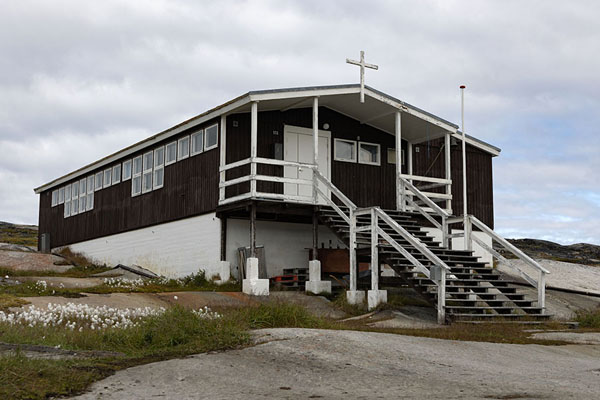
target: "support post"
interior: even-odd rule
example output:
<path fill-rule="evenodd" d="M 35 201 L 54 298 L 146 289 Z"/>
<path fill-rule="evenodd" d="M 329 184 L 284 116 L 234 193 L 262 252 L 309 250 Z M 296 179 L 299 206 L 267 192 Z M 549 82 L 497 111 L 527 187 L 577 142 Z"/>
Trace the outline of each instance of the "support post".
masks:
<path fill-rule="evenodd" d="M 471 234 L 467 235 L 467 226 L 469 223 L 468 219 L 467 196 L 467 185 L 466 162 L 466 137 L 464 121 L 464 93 L 465 85 L 460 85 L 461 93 L 461 103 L 462 145 L 462 163 L 463 197 L 463 201 L 464 235 L 464 248 L 470 250 L 472 246 L 470 235 Z"/>
<path fill-rule="evenodd" d="M 370 310 L 376 308 L 379 304 L 387 302 L 387 290 L 379 290 L 379 280 L 380 266 L 378 256 L 378 216 L 377 209 L 373 207 L 371 210 L 371 290 L 367 292 L 368 308 Z"/>
<path fill-rule="evenodd" d="M 406 211 L 405 207 L 404 194 L 404 186 L 401 181 L 402 167 L 402 151 L 401 128 L 401 114 L 399 110 L 395 114 L 395 129 L 396 151 L 396 193 L 397 209 L 402 211 Z"/>
<path fill-rule="evenodd" d="M 451 136 L 450 132 L 446 132 L 445 137 L 445 179 L 450 180 L 452 179 L 451 172 Z M 452 214 L 452 210 L 451 199 L 446 199 L 446 210 L 450 214 Z M 452 193 L 450 184 L 446 184 L 446 194 L 451 195 Z"/>
<path fill-rule="evenodd" d="M 440 267 L 441 271 L 440 281 L 439 281 L 437 293 L 438 297 L 437 302 L 437 308 L 438 314 L 437 318 L 438 324 L 445 324 L 445 306 L 446 284 L 446 270 Z"/>
<path fill-rule="evenodd" d="M 251 257 L 255 258 L 256 256 L 256 205 L 254 201 L 252 201 L 250 211 L 250 253 Z"/>
<path fill-rule="evenodd" d="M 313 150 L 313 164 L 314 168 L 313 173 L 313 202 L 315 205 L 318 204 L 318 193 L 317 189 L 318 185 L 318 181 L 316 175 L 314 171 L 318 171 L 319 147 L 319 135 L 318 137 L 319 130 L 318 113 L 319 101 L 318 97 L 314 97 L 313 100 Z"/>
<path fill-rule="evenodd" d="M 227 119 L 226 115 L 221 115 L 220 132 L 220 167 L 224 167 L 226 164 L 226 127 Z M 226 188 L 222 186 L 219 190 L 219 202 L 224 201 L 226 193 Z M 226 171 L 221 171 L 219 180 L 221 184 L 225 183 L 226 179 Z"/>
<path fill-rule="evenodd" d="M 350 280 L 349 285 L 350 287 L 346 294 L 348 303 L 353 304 L 363 304 L 365 297 L 365 292 L 357 290 L 357 268 L 358 264 L 356 258 L 356 231 L 357 219 L 355 214 L 351 208 L 350 211 L 350 227 L 349 250 L 349 272 Z"/>
<path fill-rule="evenodd" d="M 465 250 L 467 250 L 471 251 L 473 246 L 472 245 L 472 237 L 471 239 L 472 231 L 472 222 L 469 216 L 470 215 L 465 215 L 463 225 L 464 223 L 464 232 L 465 246 Z"/>
<path fill-rule="evenodd" d="M 538 292 L 538 307 L 542 308 L 541 313 L 545 313 L 545 272 L 543 271 L 539 271 L 538 288 L 537 286 Z"/>
<path fill-rule="evenodd" d="M 318 208 L 317 206 L 314 206 L 312 219 L 313 237 L 312 255 L 311 260 L 318 260 L 318 220 L 317 216 Z"/>
<path fill-rule="evenodd" d="M 413 175 L 413 145 L 410 141 L 407 144 L 407 154 L 406 158 L 407 166 L 407 171 L 409 175 Z M 411 184 L 413 183 L 412 179 L 408 180 Z"/>
<path fill-rule="evenodd" d="M 255 198 L 257 191 L 256 187 L 257 185 L 256 181 L 257 169 L 256 159 L 257 157 L 257 128 L 258 106 L 258 102 L 255 101 L 251 103 L 251 148 L 250 154 L 251 160 L 250 169 L 251 167 L 250 176 L 251 174 L 250 188 L 251 196 Z"/>

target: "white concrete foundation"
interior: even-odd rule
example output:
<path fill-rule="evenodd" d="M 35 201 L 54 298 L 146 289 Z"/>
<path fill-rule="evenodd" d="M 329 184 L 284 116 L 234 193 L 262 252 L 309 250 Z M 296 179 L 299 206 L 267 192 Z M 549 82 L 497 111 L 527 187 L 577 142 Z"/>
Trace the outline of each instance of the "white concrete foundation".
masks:
<path fill-rule="evenodd" d="M 220 279 L 215 282 L 218 284 L 223 284 L 227 282 L 231 279 L 231 263 L 227 261 L 220 261 L 218 265 L 218 274 L 220 278 Z"/>
<path fill-rule="evenodd" d="M 353 305 L 360 304 L 364 303 L 365 299 L 365 291 L 358 291 L 360 290 L 354 291 L 348 290 L 346 293 L 347 297 L 347 301 L 348 303 Z"/>
<path fill-rule="evenodd" d="M 321 265 L 320 261 L 316 260 L 310 260 L 309 263 L 309 280 L 305 284 L 305 288 L 306 292 L 315 294 L 326 293 L 331 293 L 331 281 L 321 281 Z"/>
<path fill-rule="evenodd" d="M 380 304 L 385 303 L 387 303 L 387 290 L 368 290 L 367 295 L 368 307 L 369 311 L 375 308 Z"/>
<path fill-rule="evenodd" d="M 243 293 L 254 296 L 269 296 L 269 279 L 259 279 L 258 262 L 258 258 L 251 257 L 246 260 L 246 274 L 247 278 L 243 280 L 242 285 L 242 289 Z"/>

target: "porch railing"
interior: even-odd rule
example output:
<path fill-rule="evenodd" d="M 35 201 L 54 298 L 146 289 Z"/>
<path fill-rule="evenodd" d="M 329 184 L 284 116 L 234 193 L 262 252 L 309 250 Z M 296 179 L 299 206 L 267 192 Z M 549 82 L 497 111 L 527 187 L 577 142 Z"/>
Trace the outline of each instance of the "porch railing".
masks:
<path fill-rule="evenodd" d="M 452 179 L 447 179 L 403 174 L 399 176 L 399 192 L 400 206 L 403 211 L 415 211 L 422 208 L 429 212 L 438 213 L 438 209 L 442 209 L 448 214 L 452 214 L 452 191 L 451 193 Z M 442 192 L 432 191 L 437 189 L 443 189 Z M 436 203 L 442 203 L 441 207 Z M 427 202 L 424 198 L 428 199 Z M 435 204 L 435 208 L 432 204 Z"/>

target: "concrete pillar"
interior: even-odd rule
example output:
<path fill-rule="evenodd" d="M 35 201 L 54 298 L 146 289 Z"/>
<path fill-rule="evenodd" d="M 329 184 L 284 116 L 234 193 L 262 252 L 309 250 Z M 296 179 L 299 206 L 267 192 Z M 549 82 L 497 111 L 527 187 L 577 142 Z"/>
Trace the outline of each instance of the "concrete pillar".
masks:
<path fill-rule="evenodd" d="M 320 261 L 316 260 L 310 260 L 309 263 L 309 279 L 306 283 L 305 291 L 311 293 L 315 294 L 326 293 L 331 293 L 331 281 L 321 281 L 321 265 Z"/>
<path fill-rule="evenodd" d="M 220 261 L 218 265 L 218 272 L 220 279 L 215 282 L 220 285 L 225 283 L 229 281 L 231 279 L 231 275 L 230 262 L 226 261 Z"/>
<path fill-rule="evenodd" d="M 251 257 L 246 259 L 246 279 L 243 279 L 242 285 L 242 289 L 243 293 L 254 296 L 269 296 L 269 279 L 259 279 L 258 258 Z"/>
<path fill-rule="evenodd" d="M 354 305 L 363 304 L 365 300 L 365 291 L 361 290 L 348 290 L 346 293 L 348 303 Z"/>
<path fill-rule="evenodd" d="M 387 290 L 368 290 L 367 295 L 367 297 L 368 309 L 371 310 L 375 308 L 380 304 L 383 303 L 387 303 Z"/>

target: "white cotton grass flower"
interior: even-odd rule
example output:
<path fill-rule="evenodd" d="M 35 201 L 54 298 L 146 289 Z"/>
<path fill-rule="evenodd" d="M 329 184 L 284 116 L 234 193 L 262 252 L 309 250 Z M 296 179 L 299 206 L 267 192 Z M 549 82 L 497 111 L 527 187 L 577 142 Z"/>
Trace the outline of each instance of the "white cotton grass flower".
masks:
<path fill-rule="evenodd" d="M 92 306 L 85 304 L 76 304 L 72 303 L 62 304 L 49 303 L 46 308 L 32 306 L 13 312 L 7 313 L 0 311 L 0 324 L 17 325 L 27 326 L 32 328 L 39 327 L 63 327 L 67 330 L 81 332 L 85 329 L 99 330 L 128 328 L 138 326 L 143 319 L 163 314 L 166 310 L 165 308 L 155 308 L 149 307 L 122 309 L 105 306 Z M 221 318 L 221 314 L 212 311 L 208 306 L 196 310 L 192 313 L 201 319 L 210 320 Z"/>
<path fill-rule="evenodd" d="M 175 295 L 173 296 L 174 300 L 178 300 L 178 296 Z"/>

